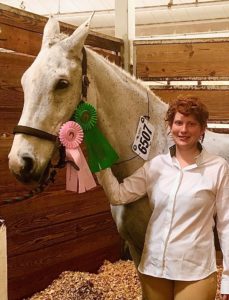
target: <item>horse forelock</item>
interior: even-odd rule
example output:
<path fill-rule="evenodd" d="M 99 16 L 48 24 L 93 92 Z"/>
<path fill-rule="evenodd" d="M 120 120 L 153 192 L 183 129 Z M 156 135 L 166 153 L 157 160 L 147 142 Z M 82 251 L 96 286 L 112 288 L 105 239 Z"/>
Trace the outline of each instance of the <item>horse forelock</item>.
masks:
<path fill-rule="evenodd" d="M 68 37 L 70 36 L 64 33 L 58 33 L 60 34 L 56 34 L 54 37 L 50 38 L 49 42 L 48 46 L 49 44 L 49 47 L 51 47 L 61 41 L 67 38 Z"/>

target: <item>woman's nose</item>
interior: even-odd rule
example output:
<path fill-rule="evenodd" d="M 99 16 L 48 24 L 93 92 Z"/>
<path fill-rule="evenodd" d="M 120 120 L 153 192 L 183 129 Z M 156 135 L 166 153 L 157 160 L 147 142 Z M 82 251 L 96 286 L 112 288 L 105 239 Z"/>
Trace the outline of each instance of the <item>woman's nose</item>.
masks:
<path fill-rule="evenodd" d="M 185 124 L 183 124 L 181 128 L 181 132 L 187 132 L 187 125 Z"/>

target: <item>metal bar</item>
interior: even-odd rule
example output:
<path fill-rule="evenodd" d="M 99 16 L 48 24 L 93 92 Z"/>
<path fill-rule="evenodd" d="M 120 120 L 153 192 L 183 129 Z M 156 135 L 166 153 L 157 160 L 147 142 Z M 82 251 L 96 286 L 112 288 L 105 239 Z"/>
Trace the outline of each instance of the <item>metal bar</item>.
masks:
<path fill-rule="evenodd" d="M 218 91 L 229 91 L 229 85 L 225 86 L 221 86 L 199 85 L 194 85 L 196 86 L 190 85 L 170 85 L 156 85 L 150 84 L 152 85 L 148 85 L 149 88 L 155 90 L 201 90 Z"/>
<path fill-rule="evenodd" d="M 159 77 L 137 77 L 140 79 L 144 81 L 154 81 L 158 82 L 163 81 L 200 81 L 229 81 L 229 77 L 227 76 L 196 76 L 178 77 L 163 77 L 157 76 Z"/>
<path fill-rule="evenodd" d="M 135 45 L 133 46 L 146 45 L 151 45 L 170 44 L 190 44 L 209 43 L 216 43 L 229 42 L 229 37 L 209 38 L 210 37 L 204 38 L 199 38 L 195 37 L 187 39 L 185 38 L 181 38 L 173 39 L 175 38 L 167 39 L 162 39 L 161 36 L 157 38 L 159 39 L 150 39 L 150 37 L 145 40 L 146 39 L 135 39 L 133 43 Z"/>
<path fill-rule="evenodd" d="M 198 3 L 198 5 L 196 2 L 190 3 L 191 2 L 181 3 L 174 3 L 169 7 L 168 8 L 168 4 L 155 5 L 141 6 L 136 6 L 136 10 L 140 10 L 144 11 L 149 10 L 160 10 L 164 9 L 167 10 L 171 8 L 176 9 L 181 8 L 192 7 L 196 7 L 212 5 L 225 5 L 225 3 L 229 3 L 229 1 L 227 0 L 222 0 L 206 1 L 202 2 L 199 0 Z"/>

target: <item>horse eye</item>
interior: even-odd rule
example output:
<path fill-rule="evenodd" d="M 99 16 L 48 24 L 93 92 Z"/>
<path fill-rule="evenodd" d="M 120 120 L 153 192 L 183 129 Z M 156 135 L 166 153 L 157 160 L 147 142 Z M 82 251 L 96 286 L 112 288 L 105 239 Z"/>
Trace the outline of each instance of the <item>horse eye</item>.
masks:
<path fill-rule="evenodd" d="M 55 87 L 56 91 L 58 89 L 64 89 L 68 87 L 69 86 L 69 82 L 67 80 L 61 79 L 60 79 L 56 85 Z"/>

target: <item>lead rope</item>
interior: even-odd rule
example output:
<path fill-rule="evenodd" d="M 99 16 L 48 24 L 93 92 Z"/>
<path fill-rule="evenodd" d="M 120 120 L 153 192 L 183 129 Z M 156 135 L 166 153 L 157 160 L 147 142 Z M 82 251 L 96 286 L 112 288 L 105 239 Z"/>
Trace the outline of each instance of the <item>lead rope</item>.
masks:
<path fill-rule="evenodd" d="M 54 183 L 56 174 L 57 173 L 55 169 L 52 169 L 48 178 L 45 182 L 39 185 L 39 186 L 25 194 L 21 196 L 11 197 L 13 198 L 5 199 L 3 200 L 3 204 L 12 204 L 18 202 L 20 202 L 27 199 L 31 198 L 40 193 L 44 191 L 47 186 L 51 183 Z M 0 204 L 1 206 L 3 205 L 1 204 Z"/>
<path fill-rule="evenodd" d="M 79 170 L 79 167 L 72 162 L 73 161 L 66 160 L 65 149 L 63 146 L 60 146 L 59 151 L 60 153 L 60 157 L 58 162 L 55 166 L 50 163 L 50 169 L 48 178 L 43 182 L 40 184 L 35 188 L 21 196 L 18 196 L 7 199 L 4 199 L 2 205 L 0 202 L 0 206 L 4 205 L 5 204 L 12 204 L 18 202 L 20 202 L 24 200 L 29 199 L 41 193 L 48 187 L 50 183 L 54 183 L 55 181 L 55 177 L 57 173 L 56 169 L 60 169 L 65 167 L 67 163 L 69 163 L 77 170 Z"/>
<path fill-rule="evenodd" d="M 18 196 L 3 200 L 3 203 L 0 204 L 0 206 L 8 204 L 12 204 L 18 202 L 31 198 L 42 192 L 47 188 L 50 183 L 54 183 L 55 179 L 55 177 L 57 173 L 56 169 L 64 168 L 65 166 L 69 161 L 66 161 L 65 158 L 65 150 L 63 146 L 59 146 L 59 151 L 60 155 L 58 163 L 56 165 L 52 165 L 50 162 L 50 169 L 49 176 L 45 181 L 40 184 L 35 188 L 21 196 Z"/>

